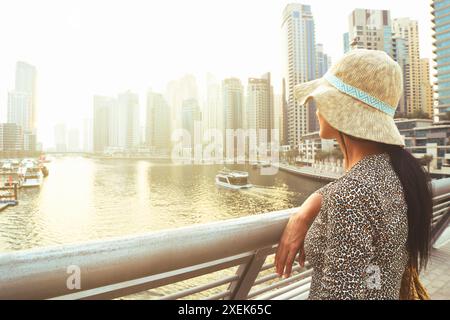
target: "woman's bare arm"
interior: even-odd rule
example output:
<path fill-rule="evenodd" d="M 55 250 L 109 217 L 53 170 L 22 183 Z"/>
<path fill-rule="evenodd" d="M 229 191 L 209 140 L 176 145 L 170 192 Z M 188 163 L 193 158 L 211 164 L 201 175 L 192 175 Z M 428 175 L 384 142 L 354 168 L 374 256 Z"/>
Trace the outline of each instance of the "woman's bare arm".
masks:
<path fill-rule="evenodd" d="M 280 277 L 289 277 L 291 273 L 293 263 L 296 255 L 299 251 L 301 249 L 299 260 L 300 265 L 303 266 L 305 257 L 303 250 L 304 240 L 307 232 L 321 208 L 322 196 L 320 193 L 313 193 L 305 200 L 299 209 L 299 211 L 291 216 L 282 234 L 275 257 L 275 263 L 276 271 Z"/>

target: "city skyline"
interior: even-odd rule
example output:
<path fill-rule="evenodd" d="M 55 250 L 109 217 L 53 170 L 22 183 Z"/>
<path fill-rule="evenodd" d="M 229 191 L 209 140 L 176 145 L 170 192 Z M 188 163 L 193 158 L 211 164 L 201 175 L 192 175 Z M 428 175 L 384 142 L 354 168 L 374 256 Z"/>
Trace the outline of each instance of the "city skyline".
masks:
<path fill-rule="evenodd" d="M 81 133 L 85 117 L 92 118 L 92 97 L 97 94 L 112 96 L 130 89 L 139 95 L 141 115 L 145 114 L 145 95 L 150 88 L 156 92 L 164 92 L 169 82 L 190 73 L 195 74 L 201 97 L 205 97 L 206 72 L 210 72 L 220 81 L 229 77 L 238 77 L 246 85 L 248 78 L 256 77 L 265 72 L 271 72 L 275 95 L 280 93 L 282 72 L 280 19 L 284 8 L 288 3 L 310 4 L 316 25 L 316 42 L 323 44 L 325 52 L 335 60 L 343 53 L 342 34 L 348 29 L 347 16 L 354 8 L 389 9 L 392 17 L 409 17 L 419 22 L 421 57 L 431 58 L 431 24 L 429 3 L 425 0 L 413 8 L 404 1 L 391 2 L 387 1 L 346 1 L 332 11 L 326 1 L 316 0 L 312 1 L 281 1 L 277 3 L 222 1 L 194 1 L 198 6 L 177 1 L 167 1 L 150 4 L 136 2 L 116 4 L 78 2 L 52 3 L 52 13 L 42 12 L 46 5 L 23 1 L 2 5 L 1 27 L 11 31 L 5 36 L 12 49 L 2 53 L 0 66 L 4 71 L 0 77 L 0 96 L 1 120 L 5 120 L 7 92 L 14 87 L 13 75 L 16 61 L 23 60 L 37 67 L 38 75 L 37 103 L 38 113 L 38 140 L 47 148 L 54 146 L 53 132 L 55 124 L 65 122 L 68 128 L 77 127 Z M 20 25 L 19 12 L 28 22 Z M 329 20 L 333 21 L 333 32 L 329 32 Z M 127 25 L 119 25 L 116 21 L 130 21 Z M 232 25 L 225 17 L 233 15 Z M 30 9 L 25 12 L 21 8 L 25 5 Z M 108 16 L 103 14 L 106 5 Z M 202 8 L 201 12 L 196 12 L 195 8 Z M 239 3 L 239 10 L 234 6 Z"/>

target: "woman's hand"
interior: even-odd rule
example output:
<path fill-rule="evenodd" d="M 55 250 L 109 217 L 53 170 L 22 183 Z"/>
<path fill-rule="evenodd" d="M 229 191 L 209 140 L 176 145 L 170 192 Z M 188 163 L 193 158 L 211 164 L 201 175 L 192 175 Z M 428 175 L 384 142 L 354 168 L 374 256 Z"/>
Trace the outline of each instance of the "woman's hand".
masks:
<path fill-rule="evenodd" d="M 304 240 L 310 226 L 320 210 L 322 196 L 317 193 L 313 193 L 302 205 L 299 211 L 291 216 L 284 230 L 279 243 L 275 257 L 275 263 L 276 271 L 280 277 L 289 277 L 291 273 L 294 260 L 299 251 L 299 263 L 303 268 L 305 260 L 304 247 Z"/>

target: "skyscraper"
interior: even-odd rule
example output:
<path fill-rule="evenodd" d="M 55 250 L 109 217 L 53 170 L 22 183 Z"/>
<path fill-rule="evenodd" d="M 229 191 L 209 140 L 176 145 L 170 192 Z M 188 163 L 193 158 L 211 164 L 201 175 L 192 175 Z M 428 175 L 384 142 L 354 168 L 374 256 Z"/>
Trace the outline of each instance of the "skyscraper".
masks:
<path fill-rule="evenodd" d="M 140 142 L 139 111 L 139 98 L 137 94 L 128 91 L 121 94 L 116 98 L 100 96 L 94 96 L 94 106 L 93 129 L 94 142 L 93 145 L 94 152 L 105 152 L 106 147 L 112 148 L 118 151 L 132 151 L 136 150 Z"/>
<path fill-rule="evenodd" d="M 223 131 L 224 127 L 224 121 L 223 116 L 221 88 L 220 83 L 214 78 L 212 74 L 208 73 L 206 81 L 207 92 L 206 105 L 204 115 L 204 128 L 209 129 L 217 129 Z"/>
<path fill-rule="evenodd" d="M 396 115 L 405 116 L 419 110 L 426 112 L 427 107 L 422 104 L 424 100 L 422 94 L 421 83 L 423 83 L 421 70 L 419 44 L 418 25 L 417 21 L 406 18 L 398 18 L 391 21 L 390 12 L 386 10 L 355 9 L 349 16 L 349 45 L 350 49 L 361 48 L 385 51 L 389 55 L 399 64 L 403 72 L 403 93 L 396 111 Z"/>
<path fill-rule="evenodd" d="M 430 78 L 430 64 L 428 58 L 421 58 L 420 61 L 421 68 L 420 70 L 421 74 L 420 78 L 421 82 L 420 87 L 420 93 L 422 110 L 426 113 L 432 118 L 434 113 L 433 106 L 433 90 Z"/>
<path fill-rule="evenodd" d="M 401 18 L 397 19 L 394 19 L 392 26 L 394 35 L 405 39 L 405 44 L 408 54 L 407 64 L 405 65 L 404 80 L 404 95 L 406 99 L 406 110 L 408 114 L 420 110 L 427 112 L 421 104 L 422 100 L 421 93 L 421 70 L 419 46 L 418 25 L 417 21 L 406 18 Z"/>
<path fill-rule="evenodd" d="M 14 123 L 21 126 L 22 130 L 32 130 L 33 126 L 32 125 L 31 113 L 32 107 L 32 96 L 27 92 L 14 91 L 10 91 L 8 94 L 7 120 L 8 123 Z"/>
<path fill-rule="evenodd" d="M 197 125 L 200 130 L 201 128 L 201 119 L 202 121 L 200 109 L 197 99 L 188 99 L 183 101 L 182 108 L 182 128 L 187 131 L 190 135 L 191 141 L 185 141 L 184 147 L 193 147 L 195 140 L 197 134 L 201 134 L 201 132 L 196 132 Z M 200 142 L 202 137 L 197 137 L 197 139 L 200 138 Z"/>
<path fill-rule="evenodd" d="M 145 134 L 146 136 L 146 145 L 150 147 L 155 147 L 160 150 L 164 149 L 169 150 L 171 146 L 171 117 L 170 108 L 162 94 L 153 92 L 149 90 L 147 93 L 146 120 Z"/>
<path fill-rule="evenodd" d="M 450 29 L 450 15 L 448 14 L 450 10 L 450 0 L 434 0 L 431 4 L 432 9 L 433 37 L 435 70 L 436 74 L 435 91 L 437 94 L 436 108 L 437 106 L 437 115 L 440 121 L 445 116 L 446 112 L 450 112 Z"/>
<path fill-rule="evenodd" d="M 11 152 L 18 151 L 23 151 L 23 143 L 24 141 L 22 127 L 14 123 L 0 123 L 0 151 L 4 152 L 13 151 Z"/>
<path fill-rule="evenodd" d="M 288 143 L 288 122 L 287 118 L 288 112 L 288 107 L 286 91 L 286 79 L 282 79 L 282 84 L 281 101 L 280 130 L 280 144 L 283 145 L 287 145 Z"/>
<path fill-rule="evenodd" d="M 316 63 L 317 61 L 317 66 L 316 71 L 317 69 L 317 76 L 315 77 L 319 78 L 323 76 L 328 70 L 331 65 L 331 57 L 327 55 L 324 51 L 323 45 L 318 43 L 316 46 L 316 52 L 317 56 Z"/>
<path fill-rule="evenodd" d="M 103 153 L 108 146 L 110 146 L 110 142 L 111 122 L 110 117 L 115 101 L 112 97 L 98 96 L 94 96 L 93 101 L 93 151 L 97 153 Z"/>
<path fill-rule="evenodd" d="M 346 31 L 343 35 L 343 48 L 344 54 L 348 52 L 350 50 L 349 33 L 347 32 Z"/>
<path fill-rule="evenodd" d="M 365 49 L 382 50 L 392 56 L 392 31 L 390 14 L 389 10 L 354 9 L 348 19 L 349 22 L 348 45 L 350 49 L 361 48 Z"/>
<path fill-rule="evenodd" d="M 92 152 L 93 150 L 93 123 L 92 118 L 84 118 L 83 121 L 83 151 L 86 152 Z"/>
<path fill-rule="evenodd" d="M 222 81 L 222 96 L 224 117 L 224 129 L 244 129 L 246 125 L 244 123 L 244 106 L 243 87 L 240 80 L 237 78 L 229 78 Z"/>
<path fill-rule="evenodd" d="M 259 144 L 260 130 L 266 130 L 266 135 L 265 140 L 267 143 L 271 142 L 271 131 L 274 126 L 274 105 L 273 88 L 271 84 L 271 80 L 270 73 L 266 73 L 260 78 L 250 78 L 248 81 L 246 106 L 247 120 L 247 129 L 256 129 L 257 138 L 258 138 L 257 142 Z"/>
<path fill-rule="evenodd" d="M 198 89 L 196 79 L 193 75 L 188 74 L 177 80 L 170 81 L 167 86 L 165 96 L 167 101 L 171 108 L 172 113 L 171 117 L 172 119 L 172 123 L 171 127 L 175 129 L 182 127 L 182 117 L 181 119 L 183 101 L 191 99 L 195 99 L 199 101 Z"/>
<path fill-rule="evenodd" d="M 301 136 L 309 131 L 308 124 L 308 116 L 312 116 L 309 108 L 302 108 L 294 98 L 294 86 L 299 83 L 306 82 L 315 79 L 317 74 L 315 32 L 314 21 L 310 6 L 294 3 L 286 6 L 283 12 L 282 21 L 282 34 L 284 41 L 283 47 L 284 49 L 284 70 L 283 74 L 286 84 L 288 143 L 292 146 L 298 146 L 300 141 Z"/>
<path fill-rule="evenodd" d="M 55 150 L 58 152 L 66 152 L 67 150 L 67 134 L 66 125 L 63 123 L 57 123 L 54 128 L 54 132 Z"/>
<path fill-rule="evenodd" d="M 277 130 L 278 134 L 277 139 L 279 141 L 280 145 L 283 145 L 282 137 L 283 133 L 282 134 L 283 126 L 283 104 L 282 95 L 280 94 L 275 94 L 274 92 L 273 99 L 273 130 Z"/>
<path fill-rule="evenodd" d="M 128 91 L 118 95 L 116 107 L 118 109 L 112 115 L 113 125 L 116 126 L 114 131 L 117 136 L 115 139 L 116 145 L 111 145 L 117 147 L 122 148 L 127 151 L 130 151 L 139 146 L 139 98 L 137 94 Z"/>
<path fill-rule="evenodd" d="M 8 93 L 7 119 L 8 123 L 14 123 L 22 127 L 23 134 L 26 138 L 26 142 L 24 145 L 26 151 L 35 151 L 36 147 L 36 80 L 37 74 L 36 69 L 34 66 L 22 61 L 18 61 L 16 65 L 15 86 L 14 90 Z"/>

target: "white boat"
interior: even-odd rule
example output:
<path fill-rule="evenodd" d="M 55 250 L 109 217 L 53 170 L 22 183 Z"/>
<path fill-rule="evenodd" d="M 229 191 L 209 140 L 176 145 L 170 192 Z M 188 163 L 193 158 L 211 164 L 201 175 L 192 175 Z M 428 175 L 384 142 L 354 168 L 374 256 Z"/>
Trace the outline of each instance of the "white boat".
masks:
<path fill-rule="evenodd" d="M 23 177 L 17 172 L 13 172 L 1 171 L 0 174 L 0 189 L 8 189 L 13 188 L 15 184 L 16 184 L 18 188 L 21 188 L 23 184 Z"/>
<path fill-rule="evenodd" d="M 43 174 L 41 168 L 37 162 L 32 159 L 25 159 L 21 162 L 21 166 L 19 169 L 19 176 L 20 174 L 23 180 L 22 185 L 22 187 L 40 187 L 42 183 L 43 179 Z"/>
<path fill-rule="evenodd" d="M 249 183 L 248 176 L 247 172 L 231 170 L 226 168 L 224 168 L 216 175 L 215 180 L 216 185 L 222 187 L 231 189 L 236 190 L 247 188 L 251 188 L 253 185 Z"/>
<path fill-rule="evenodd" d="M 251 164 L 253 169 L 262 168 L 270 168 L 272 166 L 270 162 L 267 162 L 259 161 L 257 162 L 252 162 Z"/>

